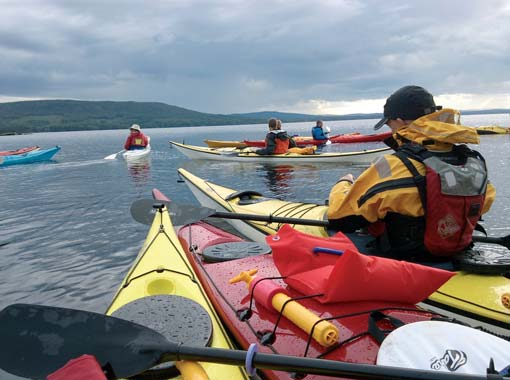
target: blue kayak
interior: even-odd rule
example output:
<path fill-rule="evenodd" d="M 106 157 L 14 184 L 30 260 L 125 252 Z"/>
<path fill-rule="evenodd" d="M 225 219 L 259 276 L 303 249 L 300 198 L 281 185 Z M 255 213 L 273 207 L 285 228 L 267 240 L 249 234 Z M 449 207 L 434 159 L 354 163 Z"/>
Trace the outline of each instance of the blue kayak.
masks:
<path fill-rule="evenodd" d="M 51 160 L 52 158 L 61 148 L 60 145 L 52 148 L 48 149 L 33 151 L 22 154 L 16 155 L 9 155 L 0 157 L 0 167 L 5 166 L 19 164 L 26 164 L 31 163 Z"/>

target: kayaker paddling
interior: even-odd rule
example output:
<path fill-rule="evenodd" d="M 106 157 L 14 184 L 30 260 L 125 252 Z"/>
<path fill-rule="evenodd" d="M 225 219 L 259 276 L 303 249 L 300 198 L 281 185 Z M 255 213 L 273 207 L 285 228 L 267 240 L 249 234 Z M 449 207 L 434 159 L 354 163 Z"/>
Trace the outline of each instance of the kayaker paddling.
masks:
<path fill-rule="evenodd" d="M 483 157 L 477 152 L 467 147 L 467 143 L 480 143 L 475 128 L 460 126 L 460 112 L 436 106 L 432 95 L 421 86 L 404 86 L 388 98 L 384 107 L 384 117 L 373 128 L 378 129 L 387 124 L 392 131 L 392 136 L 387 143 L 397 152 L 380 158 L 356 180 L 350 175 L 342 177 L 332 189 L 329 196 L 328 220 L 334 229 L 350 232 L 367 227 L 370 233 L 377 237 L 378 251 L 397 258 L 426 259 L 437 259 L 437 254 L 452 255 L 469 247 L 472 242 L 472 233 L 481 215 L 489 210 L 495 198 L 495 188 L 488 181 L 487 169 Z"/>
<path fill-rule="evenodd" d="M 323 122 L 322 120 L 318 120 L 315 126 L 311 129 L 312 137 L 313 139 L 319 141 L 323 143 L 326 143 L 329 139 L 329 133 L 330 131 L 328 127 L 325 128 L 327 129 L 323 129 Z"/>
<path fill-rule="evenodd" d="M 132 124 L 130 128 L 130 135 L 128 136 L 124 145 L 124 150 L 133 150 L 142 149 L 146 148 L 149 143 L 148 137 L 143 134 L 139 125 L 137 124 Z"/>

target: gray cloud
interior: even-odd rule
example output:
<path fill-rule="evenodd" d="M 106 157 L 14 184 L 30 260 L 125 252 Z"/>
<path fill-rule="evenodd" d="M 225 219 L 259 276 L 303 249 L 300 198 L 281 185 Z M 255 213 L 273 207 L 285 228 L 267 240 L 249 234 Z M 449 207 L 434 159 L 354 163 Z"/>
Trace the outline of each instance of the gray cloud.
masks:
<path fill-rule="evenodd" d="M 508 0 L 386 1 L 365 0 L 279 1 L 134 1 L 0 0 L 0 57 L 0 95 L 16 97 L 159 101 L 205 112 L 225 113 L 272 109 L 289 110 L 312 99 L 334 102 L 384 98 L 401 85 L 412 83 L 423 85 L 435 94 L 510 94 L 510 4 Z"/>

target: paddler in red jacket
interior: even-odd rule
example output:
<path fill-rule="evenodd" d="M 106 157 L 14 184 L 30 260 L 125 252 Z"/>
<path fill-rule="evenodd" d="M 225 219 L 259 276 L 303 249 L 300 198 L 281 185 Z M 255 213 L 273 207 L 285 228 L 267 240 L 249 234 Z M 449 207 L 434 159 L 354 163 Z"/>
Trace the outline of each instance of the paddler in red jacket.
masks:
<path fill-rule="evenodd" d="M 129 150 L 144 149 L 149 143 L 148 137 L 143 134 L 139 125 L 134 123 L 130 128 L 130 134 L 126 140 L 124 147 L 125 150 Z"/>
<path fill-rule="evenodd" d="M 487 168 L 483 156 L 466 145 L 480 143 L 476 129 L 460 125 L 460 112 L 436 106 L 432 95 L 420 86 L 404 86 L 388 98 L 384 107 L 384 118 L 373 127 L 377 129 L 387 124 L 392 132 L 391 141 L 386 141 L 396 152 L 379 158 L 355 180 L 351 174 L 342 177 L 332 189 L 329 196 L 328 220 L 334 229 L 349 232 L 368 227 L 368 231 L 377 238 L 377 252 L 397 258 L 420 260 L 438 259 L 460 252 L 469 247 L 472 241 L 472 232 L 481 216 L 489 210 L 495 198 L 495 189 L 488 180 Z"/>
<path fill-rule="evenodd" d="M 256 150 L 255 153 L 261 155 L 283 154 L 287 152 L 289 148 L 292 148 L 297 146 L 295 142 L 287 133 L 287 132 L 281 129 L 281 121 L 272 117 L 268 122 L 269 132 L 265 138 L 265 147 L 261 149 Z"/>

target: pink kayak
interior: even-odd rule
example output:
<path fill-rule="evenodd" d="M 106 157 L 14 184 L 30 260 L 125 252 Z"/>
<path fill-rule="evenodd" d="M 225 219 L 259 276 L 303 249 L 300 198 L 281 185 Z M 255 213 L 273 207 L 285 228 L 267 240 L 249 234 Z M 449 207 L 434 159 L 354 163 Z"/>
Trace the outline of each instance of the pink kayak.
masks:
<path fill-rule="evenodd" d="M 23 154 L 29 152 L 34 151 L 39 149 L 39 146 L 28 146 L 30 147 L 26 147 L 15 150 L 5 151 L 0 151 L 0 156 L 6 156 Z"/>
<path fill-rule="evenodd" d="M 372 142 L 382 141 L 391 136 L 391 132 L 385 132 L 383 133 L 366 135 L 358 133 L 345 134 L 339 135 L 331 136 L 329 140 L 332 143 L 349 143 Z M 315 140 L 309 137 L 303 137 L 297 136 L 293 138 L 298 146 L 311 145 L 323 145 L 325 141 Z M 264 147 L 266 143 L 262 140 L 244 140 L 243 142 L 246 146 L 259 147 Z"/>

